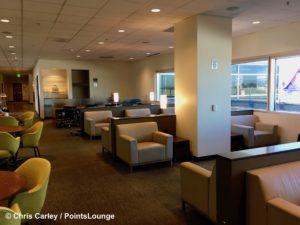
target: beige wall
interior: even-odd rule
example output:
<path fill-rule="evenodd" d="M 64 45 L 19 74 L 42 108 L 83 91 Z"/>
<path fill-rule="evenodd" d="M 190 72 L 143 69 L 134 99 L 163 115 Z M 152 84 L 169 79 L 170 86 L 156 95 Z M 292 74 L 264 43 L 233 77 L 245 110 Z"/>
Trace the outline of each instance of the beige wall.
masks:
<path fill-rule="evenodd" d="M 257 115 L 260 121 L 266 123 L 274 124 L 278 125 L 278 131 L 279 139 L 280 143 L 284 143 L 295 142 L 297 139 L 298 134 L 300 134 L 300 114 L 293 113 L 273 112 L 255 111 L 254 114 Z"/>
<path fill-rule="evenodd" d="M 296 22 L 298 23 L 293 23 L 282 26 L 277 27 L 246 35 L 239 36 L 233 38 L 233 46 L 232 57 L 234 61 L 245 60 L 253 58 L 260 58 L 270 56 L 276 56 L 292 54 L 300 54 L 300 22 Z"/>
<path fill-rule="evenodd" d="M 4 93 L 8 94 L 7 95 L 7 101 L 13 101 L 13 84 L 16 83 L 21 83 L 22 85 L 22 89 L 23 101 L 29 101 L 30 99 L 30 95 L 29 84 L 28 79 L 29 79 L 27 75 L 17 79 L 15 75 L 4 75 L 3 77 L 4 89 Z"/>
<path fill-rule="evenodd" d="M 154 91 L 155 87 L 155 74 L 158 70 L 159 71 L 174 69 L 174 55 L 172 54 L 164 54 L 166 55 L 161 55 L 145 58 L 147 59 L 140 60 L 136 62 L 134 62 L 133 67 L 133 74 L 135 74 L 136 80 L 138 85 L 134 88 L 136 88 L 136 93 L 141 99 L 148 100 L 149 93 L 150 91 Z"/>
<path fill-rule="evenodd" d="M 105 100 L 110 96 L 112 92 L 119 92 L 120 95 L 120 99 L 124 98 L 135 97 L 137 96 L 136 90 L 136 86 L 138 86 L 138 82 L 136 79 L 136 75 L 132 72 L 133 70 L 132 62 L 125 62 L 103 61 L 82 61 L 76 60 L 72 61 L 66 60 L 50 60 L 40 59 L 36 65 L 34 69 L 34 75 L 42 76 L 42 71 L 46 69 L 67 69 L 68 87 L 68 98 L 72 100 L 72 92 L 71 69 L 82 69 L 89 70 L 90 78 L 90 99 Z M 94 87 L 92 82 L 94 78 L 98 78 L 98 87 Z M 43 119 L 44 113 L 41 107 L 41 116 Z M 41 106 L 44 104 L 42 100 L 43 96 L 41 93 Z"/>

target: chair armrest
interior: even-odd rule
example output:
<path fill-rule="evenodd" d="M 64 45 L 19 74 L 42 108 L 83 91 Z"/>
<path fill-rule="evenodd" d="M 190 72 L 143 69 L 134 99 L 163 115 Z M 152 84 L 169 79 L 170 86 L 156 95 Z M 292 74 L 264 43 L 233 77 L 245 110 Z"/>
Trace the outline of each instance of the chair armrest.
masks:
<path fill-rule="evenodd" d="M 172 159 L 173 155 L 173 136 L 169 134 L 163 132 L 157 131 L 153 133 L 153 140 L 154 142 L 162 144 L 166 146 L 166 153 L 165 155 L 166 159 Z"/>
<path fill-rule="evenodd" d="M 266 131 L 274 134 L 275 132 L 276 134 L 277 126 L 278 125 L 269 124 L 258 122 L 256 123 L 255 124 L 255 129 L 257 130 Z"/>
<path fill-rule="evenodd" d="M 280 225 L 284 224 L 295 225 L 299 225 L 300 223 L 300 206 L 294 204 L 281 198 L 275 198 L 273 199 L 268 201 L 267 208 L 268 216 L 267 214 L 268 220 L 268 225 Z"/>
<path fill-rule="evenodd" d="M 232 124 L 231 127 L 231 131 L 235 133 L 242 134 L 245 142 L 246 146 L 251 147 L 254 145 L 254 127 L 243 125 L 236 124 Z"/>
<path fill-rule="evenodd" d="M 209 210 L 209 183 L 212 172 L 202 167 L 189 162 L 185 162 L 180 164 L 180 171 L 181 193 L 181 197 L 183 201 L 187 202 L 198 209 L 203 213 L 208 216 Z"/>
<path fill-rule="evenodd" d="M 86 124 L 84 124 L 85 128 L 85 132 L 90 135 L 95 135 L 95 125 L 96 121 L 95 120 L 91 118 L 87 118 L 84 123 Z"/>
<path fill-rule="evenodd" d="M 138 163 L 138 158 L 137 141 L 136 139 L 130 136 L 126 135 L 121 135 L 118 137 L 117 150 L 117 156 L 118 156 L 122 159 L 130 164 L 133 164 Z"/>

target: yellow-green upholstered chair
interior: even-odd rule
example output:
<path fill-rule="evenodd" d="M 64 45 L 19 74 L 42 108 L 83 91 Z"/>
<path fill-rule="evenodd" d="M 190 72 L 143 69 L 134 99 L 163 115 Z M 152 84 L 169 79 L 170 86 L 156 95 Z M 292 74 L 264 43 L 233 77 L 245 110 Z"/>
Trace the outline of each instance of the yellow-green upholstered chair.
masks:
<path fill-rule="evenodd" d="M 20 144 L 20 137 L 15 137 L 8 133 L 4 132 L 0 132 L 0 159 L 7 158 L 12 158 L 15 162 L 16 156 L 16 154 L 19 148 Z"/>
<path fill-rule="evenodd" d="M 40 152 L 38 146 L 41 135 L 43 128 L 43 124 L 45 124 L 41 121 L 39 121 L 34 124 L 34 125 L 27 129 L 23 132 L 21 137 L 22 145 L 21 147 L 24 148 L 33 148 L 35 156 L 41 157 L 40 156 Z"/>
<path fill-rule="evenodd" d="M 34 115 L 35 115 L 33 111 L 26 111 L 28 112 L 24 112 L 21 116 L 20 119 L 23 125 L 27 127 L 31 127 L 33 123 Z"/>
<path fill-rule="evenodd" d="M 17 126 L 19 125 L 19 121 L 14 117 L 10 116 L 4 116 L 0 117 L 0 126 Z"/>
<path fill-rule="evenodd" d="M 10 207 L 12 208 L 2 207 L 0 207 L 0 224 L 3 225 L 20 225 L 21 223 L 21 218 L 17 216 L 15 217 L 12 216 L 15 214 L 20 214 L 20 209 L 18 204 L 14 204 Z"/>
<path fill-rule="evenodd" d="M 21 192 L 15 195 L 11 200 L 10 205 L 18 203 L 22 214 L 31 214 L 34 219 L 34 214 L 40 213 L 43 207 L 45 201 L 47 190 L 51 169 L 51 165 L 49 161 L 45 159 L 41 158 L 30 158 L 18 167 L 15 172 L 25 177 L 27 182 L 26 187 L 27 191 Z M 27 221 L 28 219 L 22 217 L 22 223 Z"/>

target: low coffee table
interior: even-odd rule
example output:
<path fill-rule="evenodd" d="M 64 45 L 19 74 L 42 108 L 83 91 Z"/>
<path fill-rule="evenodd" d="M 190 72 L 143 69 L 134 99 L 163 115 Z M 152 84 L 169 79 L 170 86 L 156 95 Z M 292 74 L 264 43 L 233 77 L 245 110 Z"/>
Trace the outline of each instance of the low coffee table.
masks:
<path fill-rule="evenodd" d="M 15 172 L 11 171 L 0 171 L 0 200 L 4 200 L 8 199 L 17 193 L 25 189 L 26 187 L 26 178 L 23 176 Z"/>

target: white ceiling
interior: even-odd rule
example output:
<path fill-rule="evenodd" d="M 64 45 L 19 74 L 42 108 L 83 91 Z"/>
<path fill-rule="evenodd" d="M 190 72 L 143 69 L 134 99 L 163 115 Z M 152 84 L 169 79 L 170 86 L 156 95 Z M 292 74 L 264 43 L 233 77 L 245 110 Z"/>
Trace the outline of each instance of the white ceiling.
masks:
<path fill-rule="evenodd" d="M 233 35 L 241 35 L 292 22 L 300 21 L 300 0 L 290 0 L 288 5 L 286 0 L 0 0 L 0 19 L 4 18 L 9 19 L 10 23 L 0 23 L 0 71 L 12 70 L 16 71 L 31 70 L 38 58 L 56 59 L 101 60 L 101 57 L 111 57 L 115 60 L 130 60 L 130 58 L 139 59 L 147 57 L 146 53 L 157 54 L 162 54 L 174 51 L 168 47 L 173 45 L 173 33 L 164 31 L 183 19 L 196 14 L 203 13 L 214 15 L 233 17 Z M 225 9 L 231 6 L 239 6 L 238 10 L 230 12 Z M 156 13 L 149 12 L 153 8 L 160 8 L 162 12 Z M 260 20 L 262 24 L 256 25 L 251 23 L 255 20 Z M 13 35 L 12 39 L 5 38 L 6 33 Z M 125 33 L 119 33 L 117 29 L 125 29 Z M 8 45 L 14 45 L 15 49 L 10 49 Z M 97 43 L 101 41 L 105 43 L 101 45 Z M 91 52 L 85 52 L 88 48 Z M 17 53 L 13 56 L 11 52 Z M 75 57 L 80 54 L 80 58 Z"/>

